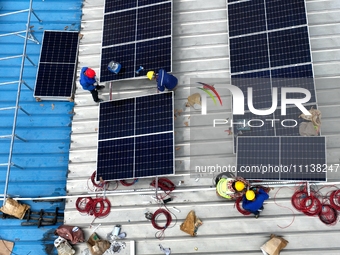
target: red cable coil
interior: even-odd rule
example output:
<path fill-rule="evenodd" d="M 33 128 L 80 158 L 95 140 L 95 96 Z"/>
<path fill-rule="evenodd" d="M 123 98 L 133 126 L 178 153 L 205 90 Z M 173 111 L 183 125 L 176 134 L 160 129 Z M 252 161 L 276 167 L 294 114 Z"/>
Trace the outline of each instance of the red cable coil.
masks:
<path fill-rule="evenodd" d="M 175 188 L 174 182 L 173 184 L 169 179 L 165 178 L 159 178 L 158 181 L 158 186 L 157 184 L 158 188 L 159 188 L 164 191 L 173 191 Z M 153 180 L 150 185 L 154 187 L 156 187 L 156 180 Z"/>
<path fill-rule="evenodd" d="M 330 195 L 330 203 L 336 210 L 340 211 L 340 190 L 334 190 Z"/>
<path fill-rule="evenodd" d="M 302 203 L 305 207 L 305 209 L 302 209 L 302 211 L 305 215 L 310 216 L 315 216 L 319 214 L 322 209 L 322 205 L 319 199 L 313 195 L 309 196 L 302 200 Z"/>
<path fill-rule="evenodd" d="M 120 180 L 120 183 L 124 186 L 131 186 L 137 182 L 138 180 L 139 179 L 135 179 L 130 183 L 125 180 Z"/>
<path fill-rule="evenodd" d="M 94 215 L 97 218 L 105 217 L 106 216 L 110 213 L 111 205 L 110 201 L 106 198 L 97 198 L 93 199 L 89 197 L 81 197 L 77 199 L 76 203 L 76 207 L 78 211 L 82 213 L 86 213 L 90 215 Z"/>
<path fill-rule="evenodd" d="M 153 214 L 151 220 L 151 224 L 152 222 L 153 227 L 159 230 L 165 230 L 171 223 L 172 219 L 171 215 L 168 210 L 162 209 L 157 209 Z M 160 214 L 164 214 L 166 218 L 166 222 L 165 226 L 162 227 L 160 226 L 156 223 L 156 219 Z"/>
<path fill-rule="evenodd" d="M 109 184 L 109 182 L 104 181 L 100 181 L 98 184 L 95 179 L 96 175 L 96 171 L 95 170 L 91 176 L 91 181 L 94 186 L 98 188 L 102 188 L 107 184 Z"/>
<path fill-rule="evenodd" d="M 331 205 L 326 204 L 322 204 L 322 209 L 319 214 L 319 219 L 324 223 L 327 225 L 335 225 L 337 222 L 338 218 L 338 214 L 336 209 Z"/>
<path fill-rule="evenodd" d="M 244 198 L 240 197 L 236 199 L 235 204 L 237 209 L 241 214 L 245 215 L 249 215 L 252 214 L 248 211 L 244 209 L 243 210 L 242 203 L 242 199 Z"/>

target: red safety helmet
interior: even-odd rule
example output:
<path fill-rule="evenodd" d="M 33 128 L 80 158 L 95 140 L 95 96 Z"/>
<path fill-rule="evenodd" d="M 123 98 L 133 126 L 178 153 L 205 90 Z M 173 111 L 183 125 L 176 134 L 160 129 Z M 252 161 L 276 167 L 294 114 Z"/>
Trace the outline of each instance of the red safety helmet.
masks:
<path fill-rule="evenodd" d="M 85 71 L 85 75 L 90 78 L 94 78 L 96 75 L 96 73 L 93 69 L 89 68 Z"/>

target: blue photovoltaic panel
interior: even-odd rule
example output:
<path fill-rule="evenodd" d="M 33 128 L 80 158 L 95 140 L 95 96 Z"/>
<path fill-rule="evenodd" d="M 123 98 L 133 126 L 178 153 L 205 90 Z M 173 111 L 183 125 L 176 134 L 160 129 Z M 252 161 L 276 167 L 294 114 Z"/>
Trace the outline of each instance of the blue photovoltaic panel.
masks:
<path fill-rule="evenodd" d="M 98 148 L 97 163 L 97 180 L 100 176 L 105 180 L 112 180 L 172 174 L 174 173 L 174 155 L 173 92 L 161 93 L 139 97 L 123 99 L 100 103 L 99 116 Z"/>
<path fill-rule="evenodd" d="M 140 135 L 144 134 L 171 131 L 173 130 L 173 105 L 172 101 L 173 99 L 171 93 L 163 93 L 159 94 L 141 97 L 136 97 L 136 127 L 135 134 Z M 160 99 L 164 105 L 161 108 L 159 105 Z"/>
<path fill-rule="evenodd" d="M 117 80 L 126 78 L 133 77 L 135 73 L 135 66 L 134 62 L 135 54 L 135 43 L 121 45 L 102 49 L 100 76 L 100 80 L 103 81 Z M 116 75 L 109 71 L 108 70 L 108 64 L 113 60 L 117 60 L 122 66 L 121 71 Z"/>
<path fill-rule="evenodd" d="M 125 11 L 109 14 L 104 16 L 103 37 L 102 46 L 108 46 L 112 45 L 125 43 L 130 42 L 135 40 L 136 30 L 136 21 L 137 13 L 136 8 L 132 10 Z"/>
<path fill-rule="evenodd" d="M 229 36 L 237 36 L 237 35 L 253 33 L 257 32 L 266 31 L 265 9 L 264 0 L 253 0 L 251 1 L 247 1 L 236 4 L 230 5 L 228 7 Z"/>
<path fill-rule="evenodd" d="M 266 180 L 264 179 L 291 180 L 326 181 L 326 154 L 325 137 L 303 137 L 239 137 L 237 151 L 237 175 L 249 179 Z M 244 170 L 248 165 L 248 171 Z"/>
<path fill-rule="evenodd" d="M 267 42 L 267 34 L 258 34 L 256 35 L 247 36 L 243 37 L 239 37 L 230 39 L 230 52 L 231 72 L 235 73 L 253 70 L 269 68 L 269 62 Z"/>
<path fill-rule="evenodd" d="M 286 87 L 293 87 L 304 88 L 308 90 L 311 94 L 311 98 L 308 103 L 315 103 L 316 101 L 314 85 L 313 72 L 311 63 L 306 65 L 296 66 L 278 69 L 271 70 L 272 82 L 272 86 L 278 88 L 278 105 L 281 105 L 281 88 Z M 287 93 L 287 98 L 304 98 L 306 95 L 299 93 Z"/>
<path fill-rule="evenodd" d="M 65 97 L 69 98 L 72 97 L 73 91 L 75 72 L 77 57 L 79 37 L 79 32 L 57 31 L 44 31 L 42 46 L 38 70 L 34 93 L 34 97 Z"/>
<path fill-rule="evenodd" d="M 294 64 L 311 62 L 310 47 L 307 27 L 300 27 L 297 28 L 279 31 L 268 33 L 269 41 L 270 59 L 271 67 L 291 65 Z"/>
<path fill-rule="evenodd" d="M 173 174 L 174 172 L 173 161 L 174 157 L 173 140 L 173 132 L 161 134 L 136 137 L 135 164 L 135 176 L 136 178 L 140 177 L 160 175 Z"/>
<path fill-rule="evenodd" d="M 103 102 L 100 107 L 99 118 L 100 119 L 99 126 L 99 135 L 98 139 L 100 140 L 114 138 L 123 137 L 134 136 L 135 122 L 135 101 L 134 97 L 129 99 L 120 100 L 105 102 Z"/>
<path fill-rule="evenodd" d="M 134 137 L 130 138 L 112 140 L 98 141 L 97 164 L 97 181 L 101 176 L 104 180 L 125 179 L 133 177 L 134 161 Z"/>
<path fill-rule="evenodd" d="M 237 154 L 237 176 L 241 176 L 246 179 L 266 179 L 279 180 L 279 172 L 264 172 L 264 167 L 268 166 L 269 164 L 273 166 L 278 166 L 279 164 L 280 152 L 279 137 L 238 137 Z"/>
<path fill-rule="evenodd" d="M 105 13 L 106 13 L 123 10 L 137 7 L 137 0 L 105 0 Z"/>
<path fill-rule="evenodd" d="M 43 42 L 40 59 L 40 62 L 55 63 L 75 63 L 77 55 L 78 46 L 79 34 L 78 32 L 64 32 L 48 31 L 44 32 Z"/>
<path fill-rule="evenodd" d="M 144 76 L 148 70 L 155 70 L 164 69 L 168 72 L 171 72 L 172 66 L 172 1 L 155 0 L 115 1 L 107 0 L 105 4 L 105 9 L 102 42 L 102 49 L 100 74 L 100 81 L 105 82 Z M 108 64 L 112 61 L 116 61 L 120 63 L 122 68 L 118 75 L 111 73 L 108 69 Z M 135 72 L 142 66 L 143 70 L 137 73 Z"/>
<path fill-rule="evenodd" d="M 291 1 L 283 0 L 266 0 L 266 14 L 267 18 L 268 30 L 278 29 L 288 27 L 303 25 L 307 23 L 306 17 L 305 2 L 304 0 L 295 0 Z"/>
<path fill-rule="evenodd" d="M 320 181 L 326 181 L 327 177 L 326 154 L 325 137 L 281 137 L 281 164 L 288 167 L 289 171 L 282 171 L 280 180 L 297 180 Z"/>
<path fill-rule="evenodd" d="M 160 5 L 150 6 L 143 8 L 138 8 L 137 34 L 137 41 L 160 37 L 167 36 L 171 34 L 171 20 L 172 16 L 171 9 L 171 2 L 167 3 L 161 4 Z"/>
<path fill-rule="evenodd" d="M 172 38 L 168 37 L 166 38 L 158 39 L 150 41 L 141 42 L 137 43 L 136 48 L 137 46 L 136 53 L 136 70 L 139 66 L 143 66 L 145 70 L 156 70 L 160 69 L 160 67 L 168 72 L 171 72 L 172 54 L 171 46 L 171 42 Z"/>
<path fill-rule="evenodd" d="M 262 116 L 256 115 L 250 112 L 247 112 L 243 115 L 233 115 L 233 124 L 234 146 L 234 152 L 236 152 L 237 144 L 237 138 L 247 136 L 257 136 L 262 137 L 271 136 L 275 136 L 275 122 L 269 121 L 274 119 L 274 114 L 264 115 Z M 247 124 L 250 119 L 251 127 Z"/>
<path fill-rule="evenodd" d="M 57 97 L 67 97 L 71 96 L 72 92 L 73 82 L 74 76 L 75 64 L 58 64 L 40 63 L 39 65 L 36 83 L 34 95 L 37 96 L 46 97 L 50 96 Z"/>
<path fill-rule="evenodd" d="M 272 89 L 270 77 L 270 70 L 266 71 L 263 71 L 251 73 L 247 73 L 235 75 L 231 75 L 231 81 L 232 85 L 236 86 L 242 90 L 244 97 L 245 95 L 244 101 L 245 105 L 244 106 L 245 111 L 249 110 L 248 107 L 248 88 L 251 87 L 252 89 L 253 97 L 252 95 L 253 101 L 253 105 L 255 109 L 261 109 L 270 108 L 272 105 Z"/>
<path fill-rule="evenodd" d="M 275 119 L 277 119 L 277 121 L 275 121 L 275 127 L 276 135 L 279 136 L 300 136 L 299 129 L 300 124 L 303 122 L 310 122 L 299 117 L 302 113 L 300 109 L 296 107 L 291 107 L 291 106 L 286 108 L 286 115 L 282 115 L 281 113 L 281 109 L 277 109 L 274 114 Z M 310 105 L 304 107 L 308 110 L 313 107 L 313 109 L 317 109 L 317 105 Z M 282 122 L 283 120 L 283 124 L 282 126 Z M 296 121 L 291 121 L 294 120 Z"/>
<path fill-rule="evenodd" d="M 170 0 L 138 0 L 138 6 L 150 5 L 153 4 L 165 2 L 167 2 Z"/>

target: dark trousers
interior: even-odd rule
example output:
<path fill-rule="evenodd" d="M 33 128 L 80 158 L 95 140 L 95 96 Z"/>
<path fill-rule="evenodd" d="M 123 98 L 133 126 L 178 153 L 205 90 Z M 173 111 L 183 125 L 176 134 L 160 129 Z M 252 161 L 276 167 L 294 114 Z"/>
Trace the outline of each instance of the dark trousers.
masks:
<path fill-rule="evenodd" d="M 94 101 L 97 102 L 99 101 L 98 94 L 98 93 L 97 89 L 93 89 L 95 90 L 90 91 L 92 95 Z"/>

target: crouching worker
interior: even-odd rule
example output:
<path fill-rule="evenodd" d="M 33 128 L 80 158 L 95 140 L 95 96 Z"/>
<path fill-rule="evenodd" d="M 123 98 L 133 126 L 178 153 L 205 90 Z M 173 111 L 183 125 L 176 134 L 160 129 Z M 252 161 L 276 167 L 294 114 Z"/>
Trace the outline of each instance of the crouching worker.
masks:
<path fill-rule="evenodd" d="M 254 214 L 256 219 L 257 218 L 260 216 L 260 212 L 264 209 L 263 205 L 264 201 L 268 199 L 270 197 L 269 196 L 264 190 L 260 188 L 256 194 L 254 191 L 255 190 L 248 190 L 244 196 L 243 195 L 242 205 L 243 209 L 244 209 Z"/>
<path fill-rule="evenodd" d="M 80 83 L 83 89 L 86 90 L 90 91 L 91 95 L 92 93 L 93 100 L 97 103 L 104 101 L 98 97 L 98 91 L 106 87 L 104 86 L 100 86 L 97 81 L 96 78 L 96 74 L 94 70 L 90 68 L 86 67 L 84 67 L 81 69 L 80 76 Z"/>
<path fill-rule="evenodd" d="M 162 92 L 166 89 L 170 91 L 175 91 L 176 87 L 177 89 L 178 80 L 176 77 L 171 74 L 168 74 L 164 69 L 160 69 L 157 75 L 154 71 L 150 71 L 147 73 L 147 77 L 151 80 L 156 80 L 157 84 L 158 91 Z"/>
<path fill-rule="evenodd" d="M 217 194 L 222 197 L 228 199 L 235 199 L 244 195 L 249 185 L 248 181 L 241 177 L 236 177 L 235 179 L 233 178 L 221 178 L 218 182 L 216 188 Z"/>

